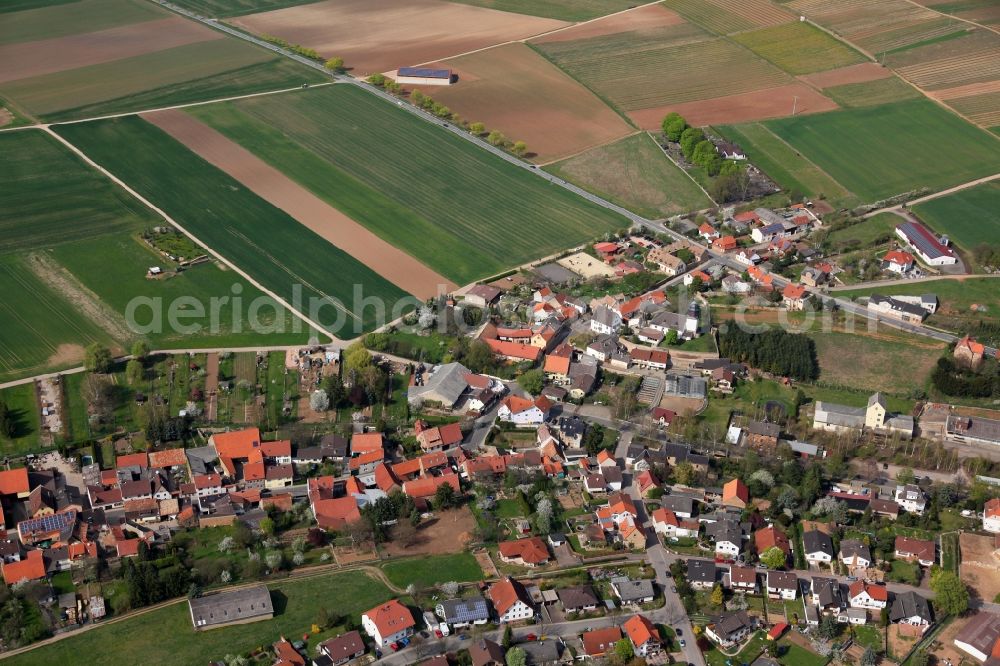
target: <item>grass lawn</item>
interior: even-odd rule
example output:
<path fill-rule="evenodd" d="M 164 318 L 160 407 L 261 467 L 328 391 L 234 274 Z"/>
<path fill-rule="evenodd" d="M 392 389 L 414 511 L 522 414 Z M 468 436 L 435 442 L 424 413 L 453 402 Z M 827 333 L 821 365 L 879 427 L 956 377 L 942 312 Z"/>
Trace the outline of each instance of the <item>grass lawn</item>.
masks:
<path fill-rule="evenodd" d="M 361 312 L 364 302 L 355 302 L 355 285 L 361 285 L 364 297 L 381 299 L 388 311 L 404 294 L 367 267 L 324 240 L 199 157 L 159 129 L 135 116 L 110 120 L 60 126 L 59 131 L 113 173 L 117 174 L 203 241 L 291 303 L 298 297 L 301 303 L 310 304 L 310 299 L 335 299 L 340 302 L 336 308 L 326 300 L 316 319 L 336 333 L 358 334 L 379 323 L 372 307 Z"/>
<path fill-rule="evenodd" d="M 884 651 L 884 639 L 881 631 L 875 625 L 862 625 L 853 627 L 854 635 L 856 642 L 865 647 L 870 647 L 877 651 Z"/>
<path fill-rule="evenodd" d="M 714 336 L 708 334 L 686 341 L 677 346 L 667 347 L 670 349 L 675 349 L 679 351 L 692 352 L 717 352 Z"/>
<path fill-rule="evenodd" d="M 0 400 L 6 404 L 12 415 L 15 423 L 15 435 L 10 439 L 0 436 L 0 449 L 6 454 L 16 454 L 37 448 L 40 434 L 40 410 L 37 405 L 34 384 L 30 383 L 7 388 L 0 389 Z"/>
<path fill-rule="evenodd" d="M 894 295 L 919 295 L 932 293 L 937 296 L 939 303 L 938 311 L 928 319 L 927 324 L 960 332 L 963 327 L 980 320 L 997 320 L 1000 316 L 1000 282 L 993 278 L 968 278 L 961 280 L 944 279 L 897 285 L 890 287 L 855 289 L 834 292 L 838 298 L 854 298 L 869 296 L 873 293 L 888 293 Z M 983 311 L 974 311 L 970 308 L 974 305 L 986 306 Z"/>
<path fill-rule="evenodd" d="M 993 181 L 914 206 L 913 210 L 920 218 L 939 233 L 948 235 L 950 239 L 966 250 L 971 250 L 981 243 L 995 243 L 1000 234 L 1000 182 Z"/>
<path fill-rule="evenodd" d="M 72 578 L 72 571 L 61 571 L 53 576 L 50 581 L 53 588 L 57 594 L 63 594 L 73 592 L 75 589 Z"/>
<path fill-rule="evenodd" d="M 898 194 L 923 188 L 937 190 L 1000 171 L 1000 145 L 988 134 L 924 99 L 919 99 L 875 107 L 852 109 L 767 121 L 765 125 L 838 181 L 867 201 L 881 200 Z"/>
<path fill-rule="evenodd" d="M 733 35 L 733 39 L 794 76 L 842 67 L 868 61 L 863 55 L 810 24 L 801 22 L 792 22 Z"/>
<path fill-rule="evenodd" d="M 762 123 L 749 123 L 738 125 L 718 127 L 717 131 L 728 139 L 737 143 L 746 151 L 751 162 L 779 184 L 785 190 L 798 192 L 816 198 L 828 198 L 835 205 L 851 206 L 858 201 L 846 188 L 779 137 Z"/>
<path fill-rule="evenodd" d="M 766 634 L 762 631 L 758 631 L 754 635 L 747 643 L 745 647 L 735 656 L 727 656 L 715 648 L 703 653 L 708 666 L 725 666 L 736 665 L 753 662 L 761 653 L 766 642 Z"/>
<path fill-rule="evenodd" d="M 494 514 L 498 518 L 510 518 L 519 517 L 527 515 L 523 501 L 519 498 L 503 499 L 497 501 Z"/>
<path fill-rule="evenodd" d="M 920 568 L 917 563 L 898 560 L 893 560 L 891 571 L 886 573 L 886 579 L 893 582 L 912 584 L 913 585 L 918 584 L 920 577 Z"/>
<path fill-rule="evenodd" d="M 174 4 L 204 16 L 219 18 L 225 18 L 259 12 L 275 10 L 315 2 L 319 0 L 176 0 Z"/>
<path fill-rule="evenodd" d="M 960 555 L 959 536 L 958 532 L 950 532 L 941 535 L 941 565 L 943 569 L 957 573 L 959 572 Z"/>
<path fill-rule="evenodd" d="M 823 666 L 829 662 L 828 658 L 819 655 L 796 644 L 786 640 L 779 642 L 780 649 L 783 651 L 778 660 L 781 664 L 789 666 Z"/>
<path fill-rule="evenodd" d="M 625 219 L 505 161 L 354 86 L 336 85 L 295 94 L 257 98 L 200 108 L 192 112 L 373 231 L 457 283 L 464 283 L 493 274 L 627 225 Z"/>
<path fill-rule="evenodd" d="M 392 597 L 385 586 L 357 572 L 319 576 L 269 585 L 276 614 L 271 620 L 198 632 L 193 629 L 186 600 L 157 610 L 123 620 L 108 627 L 100 627 L 13 657 L 10 663 L 23 665 L 65 663 L 75 663 L 82 654 L 99 654 L 106 663 L 134 663 L 135 655 L 142 654 L 142 663 L 152 665 L 194 664 L 221 658 L 226 654 L 243 653 L 278 640 L 279 636 L 298 637 L 308 632 L 318 609 L 323 606 L 339 614 L 350 614 L 358 619 L 361 613 Z"/>
<path fill-rule="evenodd" d="M 393 584 L 403 588 L 414 582 L 418 587 L 428 588 L 438 584 L 451 581 L 462 582 L 473 582 L 482 580 L 483 573 L 474 556 L 466 551 L 457 554 L 428 556 L 383 564 L 382 568 L 388 578 Z"/>
<path fill-rule="evenodd" d="M 115 112 L 140 110 L 286 88 L 324 80 L 323 75 L 293 61 L 237 39 L 228 38 L 200 42 L 108 62 L 31 77 L 0 84 L 0 93 L 12 100 L 17 106 L 37 116 L 53 121 L 92 117 Z"/>
<path fill-rule="evenodd" d="M 857 224 L 831 232 L 827 239 L 840 251 L 871 247 L 882 244 L 894 237 L 894 228 L 904 220 L 900 217 L 892 213 L 880 213 Z"/>
<path fill-rule="evenodd" d="M 636 5 L 630 0 L 453 0 L 464 4 L 473 5 L 502 11 L 525 14 L 567 21 L 583 21 L 620 11 Z"/>
<path fill-rule="evenodd" d="M 665 154 L 649 135 L 640 133 L 607 145 L 601 146 L 545 167 L 547 171 L 576 184 L 639 214 L 654 219 L 705 208 L 713 204 L 702 190 L 677 166 Z"/>

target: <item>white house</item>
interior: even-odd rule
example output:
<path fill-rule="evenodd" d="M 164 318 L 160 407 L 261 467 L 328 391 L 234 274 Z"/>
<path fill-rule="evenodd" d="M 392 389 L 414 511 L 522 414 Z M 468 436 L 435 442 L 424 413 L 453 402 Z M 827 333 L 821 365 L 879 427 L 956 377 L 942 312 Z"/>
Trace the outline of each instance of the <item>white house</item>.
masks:
<path fill-rule="evenodd" d="M 899 250 L 891 250 L 883 257 L 882 266 L 885 270 L 899 274 L 904 274 L 910 271 L 913 267 L 914 263 L 914 259 L 913 255 L 907 252 Z"/>
<path fill-rule="evenodd" d="M 531 600 L 525 589 L 519 582 L 507 577 L 490 586 L 488 593 L 501 623 L 507 623 L 534 618 L 535 613 Z"/>
<path fill-rule="evenodd" d="M 767 590 L 769 597 L 789 600 L 793 600 L 797 597 L 798 589 L 798 579 L 795 573 L 791 572 L 785 572 L 772 570 L 768 570 L 767 575 Z"/>
<path fill-rule="evenodd" d="M 597 334 L 611 335 L 617 332 L 622 326 L 622 319 L 619 313 L 603 305 L 595 309 L 590 324 L 591 330 Z"/>
<path fill-rule="evenodd" d="M 543 424 L 551 406 L 547 398 L 543 396 L 532 401 L 518 396 L 508 396 L 503 400 L 498 412 L 499 420 L 513 423 L 520 427 L 536 427 Z"/>
<path fill-rule="evenodd" d="M 810 564 L 818 565 L 829 564 L 833 561 L 834 557 L 833 543 L 830 536 L 818 530 L 811 530 L 803 534 L 802 540 L 806 559 Z"/>
<path fill-rule="evenodd" d="M 862 567 L 867 568 L 871 566 L 872 562 L 872 557 L 869 547 L 860 541 L 852 539 L 846 539 L 841 542 L 840 561 L 849 567 Z"/>
<path fill-rule="evenodd" d="M 866 581 L 860 580 L 855 582 L 850 586 L 848 598 L 851 607 L 873 610 L 880 610 L 886 608 L 888 604 L 888 592 L 886 587 L 868 584 Z"/>
<path fill-rule="evenodd" d="M 910 513 L 920 515 L 924 512 L 926 505 L 926 500 L 923 491 L 917 486 L 913 484 L 906 484 L 897 486 L 894 499 L 901 508 Z"/>
<path fill-rule="evenodd" d="M 409 610 L 397 600 L 393 599 L 375 608 L 368 611 L 362 615 L 362 625 L 366 633 L 373 638 L 377 645 L 384 647 L 403 638 L 410 636 L 414 633 L 415 620 Z"/>
<path fill-rule="evenodd" d="M 1000 499 L 996 498 L 990 500 L 984 505 L 983 520 L 983 530 L 993 533 L 1000 533 Z"/>

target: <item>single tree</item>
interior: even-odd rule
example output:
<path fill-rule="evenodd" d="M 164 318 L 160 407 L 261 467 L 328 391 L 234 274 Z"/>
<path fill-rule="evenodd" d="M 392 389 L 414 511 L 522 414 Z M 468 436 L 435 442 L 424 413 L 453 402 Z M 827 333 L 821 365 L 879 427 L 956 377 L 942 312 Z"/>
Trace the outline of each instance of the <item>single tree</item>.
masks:
<path fill-rule="evenodd" d="M 786 554 L 783 550 L 776 546 L 772 546 L 764 551 L 760 556 L 760 562 L 770 569 L 778 569 L 784 567 L 786 563 Z"/>
<path fill-rule="evenodd" d="M 861 666 L 875 666 L 878 662 L 878 654 L 869 646 L 863 652 L 860 662 Z"/>
<path fill-rule="evenodd" d="M 721 584 L 716 583 L 712 590 L 710 597 L 710 600 L 713 606 L 717 608 L 722 608 L 724 601 L 724 593 Z"/>
<path fill-rule="evenodd" d="M 330 399 L 326 391 L 322 389 L 317 389 L 310 394 L 310 408 L 315 412 L 324 412 L 328 410 L 330 406 Z"/>
<path fill-rule="evenodd" d="M 961 615 L 969 609 L 969 592 L 967 586 L 954 572 L 941 569 L 934 569 L 931 575 L 930 586 L 935 595 L 934 600 L 935 607 L 945 615 Z"/>
<path fill-rule="evenodd" d="M 144 374 L 144 370 L 142 362 L 136 359 L 132 359 L 127 362 L 125 374 L 126 376 L 126 382 L 131 386 L 135 387 L 142 381 Z"/>
<path fill-rule="evenodd" d="M 520 386 L 527 392 L 532 395 L 537 395 L 542 391 L 544 384 L 544 372 L 540 369 L 534 369 L 526 372 L 519 377 L 517 381 Z"/>
<path fill-rule="evenodd" d="M 628 662 L 634 655 L 634 651 L 632 643 L 629 638 L 623 638 L 615 643 L 614 650 L 614 657 L 622 663 Z"/>
<path fill-rule="evenodd" d="M 327 69 L 339 73 L 344 70 L 344 62 L 343 58 L 339 57 L 333 57 L 325 61 L 324 66 Z"/>
<path fill-rule="evenodd" d="M 262 532 L 267 536 L 273 536 L 276 528 L 274 520 L 269 517 L 265 517 L 260 519 L 259 526 Z"/>
<path fill-rule="evenodd" d="M 502 647 L 506 650 L 510 649 L 513 641 L 513 634 L 511 626 L 508 623 L 505 627 L 501 643 Z"/>
<path fill-rule="evenodd" d="M 472 122 L 469 126 L 469 131 L 474 134 L 481 135 L 486 131 L 486 127 L 484 123 L 476 121 L 478 122 Z"/>
<path fill-rule="evenodd" d="M 109 371 L 112 363 L 113 358 L 109 349 L 98 343 L 93 343 L 86 348 L 85 355 L 85 366 L 87 370 L 99 373 L 105 373 Z"/>
<path fill-rule="evenodd" d="M 512 147 L 512 152 L 519 157 L 523 157 L 527 152 L 527 143 L 521 140 L 517 140 Z"/>
<path fill-rule="evenodd" d="M 524 650 L 518 647 L 512 647 L 507 651 L 505 659 L 506 663 L 506 666 L 525 666 L 527 662 L 526 659 L 526 654 Z"/>
<path fill-rule="evenodd" d="M 443 483 L 437 487 L 435 494 L 434 505 L 438 510 L 442 510 L 450 508 L 455 505 L 457 500 L 454 489 L 450 483 Z"/>
<path fill-rule="evenodd" d="M 131 348 L 131 353 L 136 359 L 143 360 L 150 354 L 150 347 L 148 342 L 142 339 L 141 339 L 134 342 Z"/>
<path fill-rule="evenodd" d="M 506 144 L 507 140 L 503 133 L 498 130 L 493 130 L 488 134 L 487 140 L 491 145 L 496 146 L 501 146 Z"/>

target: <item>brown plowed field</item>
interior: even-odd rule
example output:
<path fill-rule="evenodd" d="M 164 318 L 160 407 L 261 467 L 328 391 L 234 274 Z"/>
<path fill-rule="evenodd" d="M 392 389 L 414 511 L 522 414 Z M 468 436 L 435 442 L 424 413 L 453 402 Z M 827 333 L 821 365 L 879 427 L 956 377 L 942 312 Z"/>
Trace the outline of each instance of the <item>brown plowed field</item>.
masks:
<path fill-rule="evenodd" d="M 670 112 L 678 112 L 692 125 L 697 126 L 738 123 L 789 116 L 795 104 L 796 114 L 823 112 L 838 109 L 837 105 L 813 89 L 801 83 L 794 84 L 717 98 L 669 105 L 630 112 L 629 117 L 641 127 L 650 130 L 658 129 L 665 115 Z"/>
<path fill-rule="evenodd" d="M 232 20 L 233 24 L 255 33 L 280 36 L 290 42 L 313 48 L 326 57 L 341 56 L 354 75 L 365 75 L 457 56 L 470 51 L 536 35 L 566 26 L 565 22 L 435 0 L 327 0 L 322 2 L 240 17 Z"/>
<path fill-rule="evenodd" d="M 865 82 L 887 78 L 893 76 L 892 71 L 876 63 L 867 62 L 817 73 L 799 76 L 799 79 L 817 88 L 822 89 L 843 85 Z"/>
<path fill-rule="evenodd" d="M 622 32 L 640 31 L 684 23 L 684 18 L 660 4 L 646 6 L 587 22 L 546 35 L 532 41 L 536 43 L 547 43 L 592 38 Z"/>
<path fill-rule="evenodd" d="M 556 160 L 620 138 L 634 131 L 626 122 L 595 95 L 526 45 L 514 43 L 445 61 L 441 65 L 452 69 L 459 76 L 456 85 L 423 90 L 468 120 L 483 122 L 489 129 L 500 129 L 510 140 L 523 140 L 539 160 Z"/>
<path fill-rule="evenodd" d="M 319 198 L 227 137 L 180 110 L 167 110 L 142 115 L 145 119 L 165 131 L 207 161 L 228 174 L 265 200 L 284 211 L 308 228 L 334 245 L 348 253 L 403 290 L 423 299 L 438 293 L 439 285 L 447 285 L 450 291 L 455 285 L 401 250 L 391 245 Z"/>
<path fill-rule="evenodd" d="M 932 97 L 942 100 L 946 100 L 990 93 L 1000 92 L 1000 79 L 986 82 L 977 83 L 934 91 L 927 93 Z"/>
<path fill-rule="evenodd" d="M 179 16 L 71 36 L 0 46 L 0 83 L 108 62 L 203 41 L 222 39 L 223 35 Z"/>

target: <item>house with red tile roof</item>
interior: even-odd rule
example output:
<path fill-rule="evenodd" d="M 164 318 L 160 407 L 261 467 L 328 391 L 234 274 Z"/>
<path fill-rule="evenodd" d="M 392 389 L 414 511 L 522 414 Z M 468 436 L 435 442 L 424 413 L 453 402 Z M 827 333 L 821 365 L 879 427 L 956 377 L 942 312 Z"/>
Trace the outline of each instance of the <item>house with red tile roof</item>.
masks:
<path fill-rule="evenodd" d="M 601 242 L 594 244 L 593 248 L 600 258 L 607 263 L 611 263 L 619 253 L 621 248 L 618 243 L 612 242 Z"/>
<path fill-rule="evenodd" d="M 782 291 L 782 303 L 787 310 L 795 311 L 804 309 L 805 303 L 810 297 L 804 285 L 792 283 L 788 283 Z"/>
<path fill-rule="evenodd" d="M 501 542 L 498 545 L 498 552 L 501 560 L 506 563 L 529 567 L 533 567 L 547 563 L 550 559 L 549 551 L 543 539 L 539 537 L 532 537 Z"/>
<path fill-rule="evenodd" d="M 923 566 L 932 566 L 936 561 L 936 548 L 935 541 L 896 536 L 894 545 L 896 558 L 912 561 L 916 561 Z"/>
<path fill-rule="evenodd" d="M 628 619 L 623 626 L 626 635 L 631 642 L 636 655 L 642 657 L 648 657 L 659 653 L 661 648 L 658 629 L 644 616 L 638 614 Z"/>
<path fill-rule="evenodd" d="M 553 405 L 544 395 L 532 400 L 513 395 L 505 397 L 497 414 L 501 421 L 507 421 L 523 427 L 536 427 L 545 421 L 547 414 Z"/>
<path fill-rule="evenodd" d="M 374 473 L 375 467 L 384 461 L 385 455 L 382 449 L 374 450 L 351 458 L 349 462 L 349 469 L 352 473 L 364 476 Z"/>
<path fill-rule="evenodd" d="M 273 666 L 306 666 L 306 659 L 294 647 L 288 640 L 283 637 L 272 645 L 272 649 L 276 655 L 277 661 Z"/>
<path fill-rule="evenodd" d="M 984 530 L 993 533 L 1000 533 L 1000 498 L 995 498 L 988 501 L 984 504 L 983 518 L 982 521 Z"/>
<path fill-rule="evenodd" d="M 460 481 L 458 475 L 452 473 L 440 476 L 427 476 L 416 479 L 412 481 L 408 481 L 403 484 L 403 492 L 407 495 L 415 499 L 422 499 L 427 500 L 433 497 L 440 486 L 446 484 L 451 485 L 456 494 L 461 492 Z"/>
<path fill-rule="evenodd" d="M 122 469 L 135 466 L 145 470 L 148 466 L 148 455 L 144 452 L 131 454 L 116 456 L 116 469 Z"/>
<path fill-rule="evenodd" d="M 700 525 L 697 520 L 681 519 L 671 510 L 664 507 L 660 507 L 651 513 L 652 524 L 655 532 L 670 537 L 697 537 Z"/>
<path fill-rule="evenodd" d="M 728 252 L 736 249 L 738 245 L 734 236 L 730 235 L 726 235 L 716 239 L 712 243 L 713 248 L 719 251 Z"/>
<path fill-rule="evenodd" d="M 30 490 L 28 471 L 26 468 L 15 468 L 17 469 L 4 470 L 0 471 L 0 495 L 16 497 L 22 499 L 28 497 Z"/>
<path fill-rule="evenodd" d="M 415 424 L 416 438 L 422 449 L 429 452 L 435 451 L 439 452 L 457 445 L 461 443 L 464 437 L 458 422 L 435 427 L 427 427 L 421 420 Z"/>
<path fill-rule="evenodd" d="M 720 233 L 716 229 L 706 222 L 700 225 L 698 229 L 699 236 L 707 241 L 712 241 L 720 237 Z"/>
<path fill-rule="evenodd" d="M 791 554 L 790 542 L 786 535 L 778 528 L 774 526 L 769 526 L 758 530 L 754 534 L 754 543 L 755 551 L 758 556 L 774 546 L 780 549 L 787 555 Z"/>
<path fill-rule="evenodd" d="M 848 598 L 852 608 L 859 608 L 879 610 L 887 607 L 888 603 L 888 592 L 886 587 L 878 585 L 870 584 L 863 580 L 858 580 L 850 585 Z"/>
<path fill-rule="evenodd" d="M 912 269 L 915 262 L 914 256 L 907 252 L 899 250 L 891 250 L 882 258 L 882 269 L 899 274 L 904 274 L 908 272 Z"/>
<path fill-rule="evenodd" d="M 183 468 L 187 468 L 187 459 L 183 448 L 176 448 L 160 451 L 153 451 L 148 454 L 149 467 L 156 469 Z"/>
<path fill-rule="evenodd" d="M 371 433 L 356 433 L 352 435 L 350 443 L 350 452 L 352 456 L 357 456 L 376 451 L 381 451 L 384 447 L 383 436 L 381 432 L 375 432 Z"/>
<path fill-rule="evenodd" d="M 360 520 L 361 516 L 357 501 L 354 496 L 349 495 L 344 497 L 327 499 L 319 499 L 312 502 L 312 510 L 317 523 L 321 528 L 335 530 L 343 530 L 347 525 Z"/>
<path fill-rule="evenodd" d="M 397 600 L 393 599 L 362 614 L 362 625 L 366 633 L 373 638 L 376 644 L 383 647 L 413 634 L 416 623 L 409 609 Z"/>
<path fill-rule="evenodd" d="M 747 486 L 738 478 L 734 478 L 725 484 L 723 488 L 722 504 L 742 509 L 746 507 L 749 503 L 749 491 Z"/>
<path fill-rule="evenodd" d="M 568 380 L 569 369 L 571 361 L 570 356 L 558 356 L 551 354 L 545 355 L 543 370 L 547 378 L 558 383 L 564 382 Z"/>
<path fill-rule="evenodd" d="M 588 631 L 583 633 L 581 637 L 583 642 L 585 655 L 592 658 L 597 658 L 604 657 L 613 653 L 617 642 L 622 639 L 622 633 L 620 628 L 616 626 Z"/>
<path fill-rule="evenodd" d="M 966 335 L 957 342 L 952 356 L 958 361 L 974 370 L 979 368 L 982 364 L 984 360 L 985 350 L 985 345 Z"/>
<path fill-rule="evenodd" d="M 531 619 L 536 614 L 530 597 L 523 586 L 517 581 L 508 577 L 498 581 L 490 586 L 487 593 L 499 617 L 500 623 L 508 623 Z"/>
<path fill-rule="evenodd" d="M 5 583 L 13 585 L 23 581 L 39 580 L 46 577 L 46 569 L 42 550 L 34 549 L 28 551 L 25 557 L 18 561 L 2 563 L 2 572 Z"/>
<path fill-rule="evenodd" d="M 660 484 L 656 477 L 651 470 L 647 469 L 638 473 L 635 478 L 635 483 L 642 497 L 647 497 L 655 490 L 660 489 Z"/>

